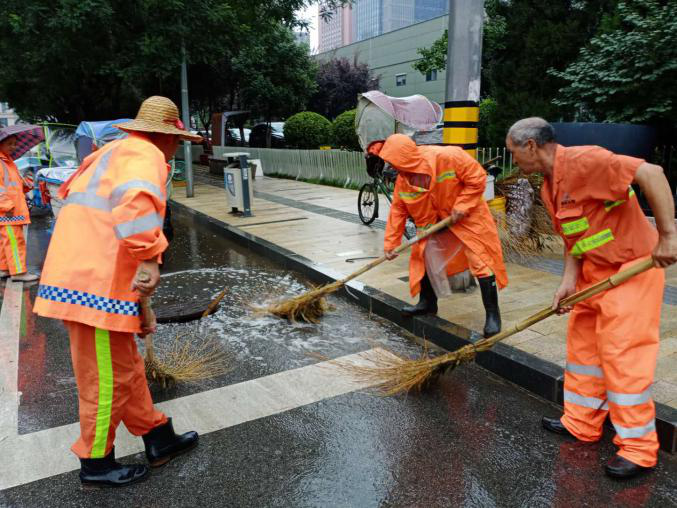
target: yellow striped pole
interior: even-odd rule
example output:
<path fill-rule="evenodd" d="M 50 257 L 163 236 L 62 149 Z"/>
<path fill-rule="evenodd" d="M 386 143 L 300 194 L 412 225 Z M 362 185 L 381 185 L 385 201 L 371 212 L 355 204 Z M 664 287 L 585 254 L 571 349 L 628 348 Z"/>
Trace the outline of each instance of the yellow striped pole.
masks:
<path fill-rule="evenodd" d="M 474 157 L 477 156 L 480 86 L 481 76 L 482 34 L 484 11 L 484 0 L 450 0 L 448 35 L 446 98 L 444 112 L 443 143 L 461 147 Z"/>

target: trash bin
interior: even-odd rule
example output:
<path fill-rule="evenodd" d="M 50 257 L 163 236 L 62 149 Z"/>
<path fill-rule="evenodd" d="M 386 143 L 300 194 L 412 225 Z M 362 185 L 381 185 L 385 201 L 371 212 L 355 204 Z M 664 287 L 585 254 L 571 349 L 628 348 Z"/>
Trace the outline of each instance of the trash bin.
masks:
<path fill-rule="evenodd" d="M 246 215 L 251 213 L 251 208 L 253 201 L 253 184 L 251 178 L 250 169 L 248 168 L 246 174 L 247 178 L 244 180 L 242 170 L 239 166 L 239 164 L 233 163 L 224 168 L 224 181 L 226 192 L 227 204 L 231 209 L 231 213 L 238 213 L 242 212 Z M 248 187 L 248 199 L 245 203 L 245 194 L 243 189 L 245 185 Z"/>

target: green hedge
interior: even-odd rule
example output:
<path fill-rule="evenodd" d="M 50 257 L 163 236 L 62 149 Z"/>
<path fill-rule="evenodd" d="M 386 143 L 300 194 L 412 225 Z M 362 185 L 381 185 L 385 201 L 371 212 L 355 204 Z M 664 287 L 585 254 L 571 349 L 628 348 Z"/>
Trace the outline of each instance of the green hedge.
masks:
<path fill-rule="evenodd" d="M 316 149 L 321 146 L 330 144 L 332 133 L 332 126 L 330 121 L 320 114 L 312 112 L 301 112 L 292 116 L 285 122 L 284 129 L 285 142 L 290 146 L 301 149 Z"/>
<path fill-rule="evenodd" d="M 335 147 L 350 150 L 357 151 L 361 150 L 356 132 L 355 125 L 356 109 L 352 109 L 344 112 L 336 117 L 332 124 L 332 132 L 333 142 Z"/>

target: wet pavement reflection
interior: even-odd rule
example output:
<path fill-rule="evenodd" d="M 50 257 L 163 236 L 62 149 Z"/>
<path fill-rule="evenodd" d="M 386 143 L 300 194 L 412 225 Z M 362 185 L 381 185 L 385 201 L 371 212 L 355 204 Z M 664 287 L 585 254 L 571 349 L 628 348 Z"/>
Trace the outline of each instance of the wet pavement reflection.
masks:
<path fill-rule="evenodd" d="M 471 364 L 457 369 L 428 391 L 389 399 L 358 391 L 204 435 L 198 449 L 155 473 L 148 482 L 122 490 L 87 493 L 79 492 L 76 471 L 0 492 L 0 506 L 417 506 L 522 506 L 526 507 L 613 506 L 677 506 L 677 459 L 661 452 L 659 467 L 653 474 L 627 482 L 612 481 L 603 475 L 602 465 L 614 452 L 609 428 L 600 444 L 583 444 L 545 433 L 540 427 L 540 416 L 557 414 L 559 409 Z M 319 325 L 291 324 L 253 312 L 250 306 L 281 295 L 297 294 L 309 286 L 307 281 L 201 227 L 190 216 L 175 214 L 176 235 L 163 268 L 163 284 L 154 300 L 156 306 L 215 295 L 224 287 L 229 290 L 218 312 L 200 323 L 161 326 L 155 339 L 160 346 L 189 333 L 216 337 L 220 346 L 230 355 L 233 370 L 219 378 L 166 391 L 153 387 L 155 401 L 174 398 L 316 363 L 307 353 L 315 352 L 334 357 L 369 349 L 375 343 L 411 355 L 419 353 L 408 334 L 389 322 L 371 315 L 348 300 L 332 298 L 335 309 Z M 77 421 L 77 399 L 70 364 L 67 335 L 60 323 L 35 317 L 30 311 L 36 288 L 25 289 L 21 329 L 19 383 L 22 394 L 19 415 L 20 433 L 25 434 Z M 28 241 L 45 244 L 47 221 L 36 225 Z M 39 268 L 39 256 L 30 253 L 31 264 Z"/>

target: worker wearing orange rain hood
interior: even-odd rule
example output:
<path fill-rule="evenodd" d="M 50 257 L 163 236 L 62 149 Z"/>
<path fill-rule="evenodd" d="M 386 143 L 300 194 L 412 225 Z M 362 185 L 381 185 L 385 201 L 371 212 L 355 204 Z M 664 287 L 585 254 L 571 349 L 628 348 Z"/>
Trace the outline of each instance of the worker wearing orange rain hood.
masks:
<path fill-rule="evenodd" d="M 161 465 L 197 444 L 197 433 L 175 434 L 171 420 L 154 408 L 145 375 L 144 361 L 137 351 L 134 334 L 144 335 L 153 329 L 141 329 L 139 296 L 151 296 L 159 281 L 159 263 L 168 243 L 162 232 L 166 201 L 167 161 L 173 158 L 180 139 L 199 141 L 199 137 L 188 134 L 179 119 L 177 107 L 170 99 L 155 96 L 144 101 L 135 120 L 117 126 L 130 134 L 127 138 L 111 142 L 85 158 L 79 169 L 60 189 L 60 197 L 65 201 L 54 230 L 45 261 L 34 309 L 38 315 L 63 320 L 69 333 L 73 366 L 79 392 L 80 436 L 72 448 L 81 461 L 80 478 L 85 488 L 117 487 L 131 484 L 147 476 L 150 470 L 142 464 L 122 465 L 115 461 L 114 448 L 115 431 L 121 421 L 133 435 L 143 437 L 147 457 L 152 467 Z"/>
<path fill-rule="evenodd" d="M 6 136 L 0 130 L 0 278 L 6 278 L 11 276 L 11 280 L 18 282 L 32 282 L 38 280 L 38 276 L 27 272 L 26 257 L 26 244 L 23 232 L 24 225 L 30 224 L 30 217 L 25 195 L 32 187 L 23 180 L 10 154 L 14 152 L 16 144 L 16 137 L 12 135 Z"/>
<path fill-rule="evenodd" d="M 506 143 L 520 169 L 528 174 L 537 172 L 543 174 L 542 198 L 565 245 L 565 266 L 561 284 L 554 296 L 553 309 L 564 298 L 651 256 L 656 267 L 616 287 L 569 308 L 560 309 L 560 313 L 570 312 L 567 336 L 567 358 L 564 382 L 564 415 L 560 418 L 543 418 L 542 425 L 549 431 L 574 437 L 582 441 L 593 442 L 601 439 L 605 418 L 609 415 L 616 433 L 614 442 L 620 449 L 605 465 L 605 472 L 612 477 L 629 478 L 656 466 L 659 445 L 655 427 L 655 409 L 651 394 L 659 344 L 659 327 L 664 288 L 664 268 L 677 262 L 677 230 L 674 219 L 675 209 L 669 185 L 660 167 L 633 157 L 618 155 L 596 146 L 563 147 L 556 143 L 553 127 L 542 118 L 527 118 L 514 124 L 508 132 Z M 633 183 L 639 185 L 654 213 L 657 228 L 653 226 L 644 215 L 632 187 Z"/>
<path fill-rule="evenodd" d="M 506 286 L 508 281 L 495 222 L 483 197 L 487 174 L 479 163 L 459 147 L 417 146 L 413 140 L 403 134 L 393 134 L 384 142 L 372 143 L 368 148 L 368 154 L 377 156 L 398 171 L 393 200 L 386 228 L 384 247 L 386 257 L 391 260 L 398 255 L 393 251 L 400 245 L 407 218 L 411 216 L 420 232 L 447 217 L 453 216 L 453 224 L 446 230 L 412 246 L 409 269 L 409 283 L 412 296 L 421 293 L 417 305 L 403 307 L 403 315 L 437 314 L 437 298 L 449 294 L 448 276 L 465 271 L 469 267 L 472 274 L 478 279 L 486 313 L 484 335 L 488 337 L 501 331 L 501 321 L 498 303 L 498 289 Z"/>

